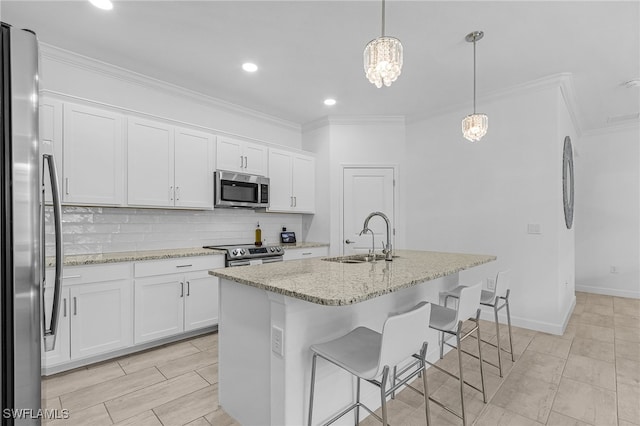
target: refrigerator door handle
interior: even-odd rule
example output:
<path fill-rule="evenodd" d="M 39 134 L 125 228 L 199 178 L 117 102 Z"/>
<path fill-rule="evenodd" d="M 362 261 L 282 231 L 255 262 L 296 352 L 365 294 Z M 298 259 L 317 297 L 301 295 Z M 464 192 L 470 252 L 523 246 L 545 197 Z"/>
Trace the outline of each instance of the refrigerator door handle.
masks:
<path fill-rule="evenodd" d="M 47 328 L 46 319 L 43 314 L 43 331 L 45 352 L 54 351 L 57 331 L 60 306 L 61 285 L 63 253 L 62 251 L 61 206 L 57 175 L 55 163 L 53 156 L 49 154 L 44 154 L 43 158 L 48 166 L 50 183 L 52 192 L 55 236 L 55 257 L 56 263 L 55 267 L 54 290 L 53 304 L 51 314 L 50 322 Z M 45 253 L 44 246 L 44 209 L 44 196 L 41 203 L 41 222 L 43 238 L 42 239 L 42 268 L 43 284 L 46 271 Z M 44 179 L 44 169 L 43 171 L 43 181 Z"/>

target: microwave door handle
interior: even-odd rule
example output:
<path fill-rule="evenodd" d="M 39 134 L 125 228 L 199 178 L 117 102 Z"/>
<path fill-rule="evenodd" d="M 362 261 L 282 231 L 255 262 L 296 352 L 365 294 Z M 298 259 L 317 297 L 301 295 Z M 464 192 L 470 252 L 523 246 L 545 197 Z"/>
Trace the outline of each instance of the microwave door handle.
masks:
<path fill-rule="evenodd" d="M 43 329 L 45 352 L 52 351 L 55 347 L 58 324 L 58 319 L 60 308 L 61 280 L 62 272 L 62 260 L 63 254 L 62 250 L 61 205 L 57 176 L 57 172 L 53 156 L 49 154 L 43 154 L 43 168 L 44 170 L 45 159 L 48 167 L 52 193 L 54 220 L 55 242 L 55 252 L 56 256 L 53 304 L 49 326 L 47 329 L 46 319 L 43 314 Z M 46 270 L 45 253 L 44 246 L 45 242 L 43 237 L 41 244 L 43 283 L 45 283 Z M 42 235 L 44 235 L 44 171 L 43 169 L 43 197 L 41 207 L 41 217 Z M 44 297 L 44 286 L 42 292 Z"/>

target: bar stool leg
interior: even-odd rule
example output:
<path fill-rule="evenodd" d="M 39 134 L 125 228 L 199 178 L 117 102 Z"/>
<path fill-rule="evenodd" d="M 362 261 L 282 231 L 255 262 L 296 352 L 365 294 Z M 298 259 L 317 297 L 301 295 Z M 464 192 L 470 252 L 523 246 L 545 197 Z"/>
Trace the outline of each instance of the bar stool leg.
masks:
<path fill-rule="evenodd" d="M 440 334 L 440 359 L 443 359 L 444 353 L 443 355 L 444 349 L 444 344 L 445 336 L 443 331 L 441 331 Z"/>
<path fill-rule="evenodd" d="M 359 417 L 360 389 L 361 381 L 360 377 L 357 377 L 356 398 L 356 402 L 358 405 L 355 409 L 355 426 L 358 426 L 359 422 Z"/>
<path fill-rule="evenodd" d="M 386 395 L 386 388 L 389 371 L 389 366 L 384 366 L 380 389 L 381 394 L 382 416 L 382 420 L 383 426 L 388 426 L 387 412 Z"/>
<path fill-rule="evenodd" d="M 478 309 L 476 320 L 476 330 L 478 346 L 479 354 L 479 359 L 481 379 L 481 383 L 483 398 L 483 402 L 487 404 L 484 376 L 484 370 L 482 354 L 481 347 L 480 332 L 479 325 L 480 309 Z"/>
<path fill-rule="evenodd" d="M 509 301 L 508 299 L 510 290 L 507 290 L 507 294 L 506 295 L 505 300 L 507 315 L 508 326 L 509 338 L 512 361 L 515 362 L 515 360 L 512 341 L 512 336 L 511 323 L 510 314 Z"/>
<path fill-rule="evenodd" d="M 496 330 L 497 344 L 498 361 L 499 375 L 502 379 L 503 375 L 501 356 L 501 351 L 500 334 L 498 316 L 498 303 L 499 299 L 497 296 L 493 307 L 494 309 L 494 314 Z"/>
<path fill-rule="evenodd" d="M 313 353 L 312 364 L 311 382 L 310 393 L 309 415 L 308 420 L 308 426 L 312 426 L 312 418 L 313 406 L 314 396 L 315 378 L 316 368 L 317 354 Z"/>
<path fill-rule="evenodd" d="M 459 376 L 460 388 L 461 406 L 463 426 L 467 426 L 466 419 L 464 399 L 464 390 L 463 367 L 462 360 L 461 341 L 460 337 L 462 332 L 462 321 L 460 321 L 457 328 L 456 337 L 456 349 L 458 353 L 459 363 Z"/>
<path fill-rule="evenodd" d="M 426 367 L 427 343 L 425 343 L 422 348 L 420 356 L 421 356 L 420 363 L 422 371 L 423 387 L 425 402 L 425 411 L 427 423 L 427 426 L 431 426 L 430 418 L 429 395 L 427 380 Z"/>

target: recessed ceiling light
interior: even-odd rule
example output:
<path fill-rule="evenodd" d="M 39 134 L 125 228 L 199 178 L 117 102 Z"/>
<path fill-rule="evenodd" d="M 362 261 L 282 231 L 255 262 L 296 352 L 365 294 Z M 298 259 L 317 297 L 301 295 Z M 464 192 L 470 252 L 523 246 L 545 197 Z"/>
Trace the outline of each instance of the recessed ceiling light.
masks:
<path fill-rule="evenodd" d="M 247 62 L 242 65 L 242 67 L 244 71 L 252 73 L 257 71 L 258 70 L 258 66 L 256 64 Z"/>
<path fill-rule="evenodd" d="M 332 106 L 336 104 L 336 100 L 331 98 L 329 98 L 324 100 L 324 104 L 327 106 Z"/>
<path fill-rule="evenodd" d="M 106 10 L 110 10 L 113 9 L 113 5 L 111 1 L 109 0 L 89 0 L 91 4 L 100 9 Z"/>

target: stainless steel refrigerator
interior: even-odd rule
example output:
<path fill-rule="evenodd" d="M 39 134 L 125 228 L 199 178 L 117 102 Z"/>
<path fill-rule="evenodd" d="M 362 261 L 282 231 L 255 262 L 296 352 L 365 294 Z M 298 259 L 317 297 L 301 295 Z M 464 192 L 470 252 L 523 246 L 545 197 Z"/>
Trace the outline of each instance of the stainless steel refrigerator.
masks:
<path fill-rule="evenodd" d="M 38 42 L 34 33 L 1 23 L 0 42 L 1 50 L 0 91 L 0 257 L 1 264 L 0 287 L 0 357 L 1 405 L 0 418 L 3 425 L 38 425 L 45 414 L 41 410 L 41 349 L 52 350 L 55 343 L 59 303 L 61 268 L 62 264 L 60 232 L 60 206 L 53 158 L 49 155 L 41 155 L 39 151 L 38 129 Z M 45 318 L 43 313 L 45 251 L 44 246 L 44 183 L 45 179 L 51 179 L 53 202 L 52 206 L 56 239 L 56 278 L 51 318 Z"/>

